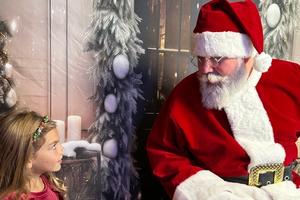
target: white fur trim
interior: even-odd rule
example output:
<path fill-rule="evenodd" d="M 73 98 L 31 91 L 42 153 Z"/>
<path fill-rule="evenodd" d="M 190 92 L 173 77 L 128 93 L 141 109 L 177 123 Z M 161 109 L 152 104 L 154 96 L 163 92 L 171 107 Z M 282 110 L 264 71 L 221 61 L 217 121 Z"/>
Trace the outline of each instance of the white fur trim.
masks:
<path fill-rule="evenodd" d="M 225 181 L 213 173 L 207 170 L 202 170 L 191 176 L 182 182 L 177 186 L 174 194 L 172 200 L 191 200 L 208 199 L 210 195 L 207 189 L 217 183 L 223 182 Z"/>
<path fill-rule="evenodd" d="M 251 56 L 254 48 L 250 39 L 246 34 L 236 32 L 232 32 L 204 32 L 195 34 L 196 45 L 194 51 L 195 55 L 207 57 L 219 56 L 230 57 L 228 58 L 238 57 L 242 58 Z"/>
<path fill-rule="evenodd" d="M 273 184 L 265 186 L 262 187 L 262 189 L 266 191 L 272 198 L 272 200 L 299 200 L 300 198 L 300 189 L 297 189 L 295 184 L 291 181 L 284 181 L 277 184 Z"/>
<path fill-rule="evenodd" d="M 271 66 L 272 60 L 271 56 L 263 52 L 262 53 L 255 56 L 255 60 L 254 67 L 257 71 L 264 72 L 268 71 L 269 67 Z"/>
<path fill-rule="evenodd" d="M 233 132 L 234 137 L 237 141 L 244 149 L 250 157 L 250 162 L 248 166 L 248 171 L 252 167 L 258 165 L 269 163 L 283 163 L 285 156 L 285 152 L 283 148 L 280 144 L 274 142 L 273 130 L 266 112 L 255 88 L 260 73 L 254 70 L 254 75 L 251 74 L 249 78 L 248 83 L 239 93 L 232 97 L 229 104 L 224 107 L 226 113 Z"/>

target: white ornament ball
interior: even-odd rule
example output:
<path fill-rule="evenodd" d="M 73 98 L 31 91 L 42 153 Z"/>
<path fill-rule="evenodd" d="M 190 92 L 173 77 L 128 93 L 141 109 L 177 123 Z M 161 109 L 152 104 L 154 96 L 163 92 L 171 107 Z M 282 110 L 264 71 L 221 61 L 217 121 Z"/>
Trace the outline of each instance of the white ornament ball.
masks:
<path fill-rule="evenodd" d="M 266 19 L 267 23 L 270 28 L 275 28 L 278 24 L 280 20 L 281 16 L 281 12 L 279 7 L 278 4 L 272 3 L 274 4 L 272 4 L 268 7 L 266 15 Z"/>
<path fill-rule="evenodd" d="M 21 23 L 21 18 L 20 16 L 16 16 L 14 19 L 13 18 L 9 24 L 9 28 L 12 35 L 16 35 L 19 31 L 20 21 Z"/>
<path fill-rule="evenodd" d="M 119 54 L 121 55 L 118 55 L 114 58 L 113 63 L 113 71 L 115 75 L 118 79 L 122 79 L 126 77 L 129 71 L 129 62 L 127 56 L 125 55 Z"/>
<path fill-rule="evenodd" d="M 12 65 L 10 63 L 6 63 L 4 67 L 5 67 L 5 75 L 7 78 L 11 78 L 12 77 L 13 69 Z"/>
<path fill-rule="evenodd" d="M 117 142 L 116 140 L 112 138 L 113 139 L 109 139 L 104 142 L 102 150 L 103 151 L 103 155 L 109 158 L 115 158 L 117 156 L 118 152 L 118 147 Z"/>
<path fill-rule="evenodd" d="M 16 104 L 17 100 L 17 96 L 15 90 L 11 88 L 9 92 L 7 94 L 5 101 L 8 107 L 12 107 Z"/>
<path fill-rule="evenodd" d="M 117 99 L 115 95 L 113 94 L 108 94 L 105 98 L 104 103 L 104 107 L 106 111 L 106 112 L 110 113 L 114 113 L 116 111 L 117 107 Z"/>

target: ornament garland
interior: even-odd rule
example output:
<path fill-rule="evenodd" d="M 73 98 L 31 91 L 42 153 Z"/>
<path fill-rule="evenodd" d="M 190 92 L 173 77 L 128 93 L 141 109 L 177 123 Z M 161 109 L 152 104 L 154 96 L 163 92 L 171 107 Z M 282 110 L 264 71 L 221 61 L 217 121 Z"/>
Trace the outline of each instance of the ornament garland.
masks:
<path fill-rule="evenodd" d="M 138 23 L 140 20 L 133 11 L 133 1 L 129 0 L 93 0 L 93 13 L 91 22 L 88 28 L 86 39 L 86 51 L 94 53 L 95 63 L 90 67 L 89 72 L 91 79 L 97 82 L 95 94 L 90 98 L 97 104 L 96 119 L 89 128 L 90 136 L 89 140 L 100 143 L 102 147 L 102 159 L 100 171 L 101 179 L 101 195 L 100 200 L 121 200 L 137 199 L 137 185 L 138 181 L 137 174 L 132 161 L 131 152 L 134 145 L 134 128 L 132 122 L 132 117 L 137 108 L 137 99 L 142 98 L 142 92 L 139 87 L 142 83 L 142 78 L 141 74 L 137 74 L 133 71 L 137 64 L 139 55 L 145 52 L 141 47 L 142 41 L 137 38 L 137 33 L 139 33 Z"/>

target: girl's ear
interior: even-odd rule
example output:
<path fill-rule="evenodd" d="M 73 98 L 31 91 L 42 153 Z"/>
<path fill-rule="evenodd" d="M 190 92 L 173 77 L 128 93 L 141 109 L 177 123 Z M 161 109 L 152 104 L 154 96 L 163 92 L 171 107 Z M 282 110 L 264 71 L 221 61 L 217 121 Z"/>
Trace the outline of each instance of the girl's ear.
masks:
<path fill-rule="evenodd" d="M 33 164 L 32 159 L 29 159 L 29 160 L 26 165 L 27 170 L 28 169 L 31 169 L 32 167 L 32 162 Z"/>

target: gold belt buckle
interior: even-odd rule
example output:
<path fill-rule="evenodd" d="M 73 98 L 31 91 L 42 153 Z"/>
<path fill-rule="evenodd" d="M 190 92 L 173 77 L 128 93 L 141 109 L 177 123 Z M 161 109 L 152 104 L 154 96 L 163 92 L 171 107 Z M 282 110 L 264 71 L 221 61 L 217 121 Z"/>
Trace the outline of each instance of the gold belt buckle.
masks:
<path fill-rule="evenodd" d="M 261 183 L 259 181 L 259 175 L 262 174 L 269 172 L 274 172 L 274 183 L 277 183 L 282 181 L 283 180 L 284 172 L 284 165 L 281 163 L 273 163 L 275 164 L 271 164 L 259 165 L 251 168 L 250 171 L 248 183 L 248 185 L 253 186 L 260 187 L 261 185 Z"/>

